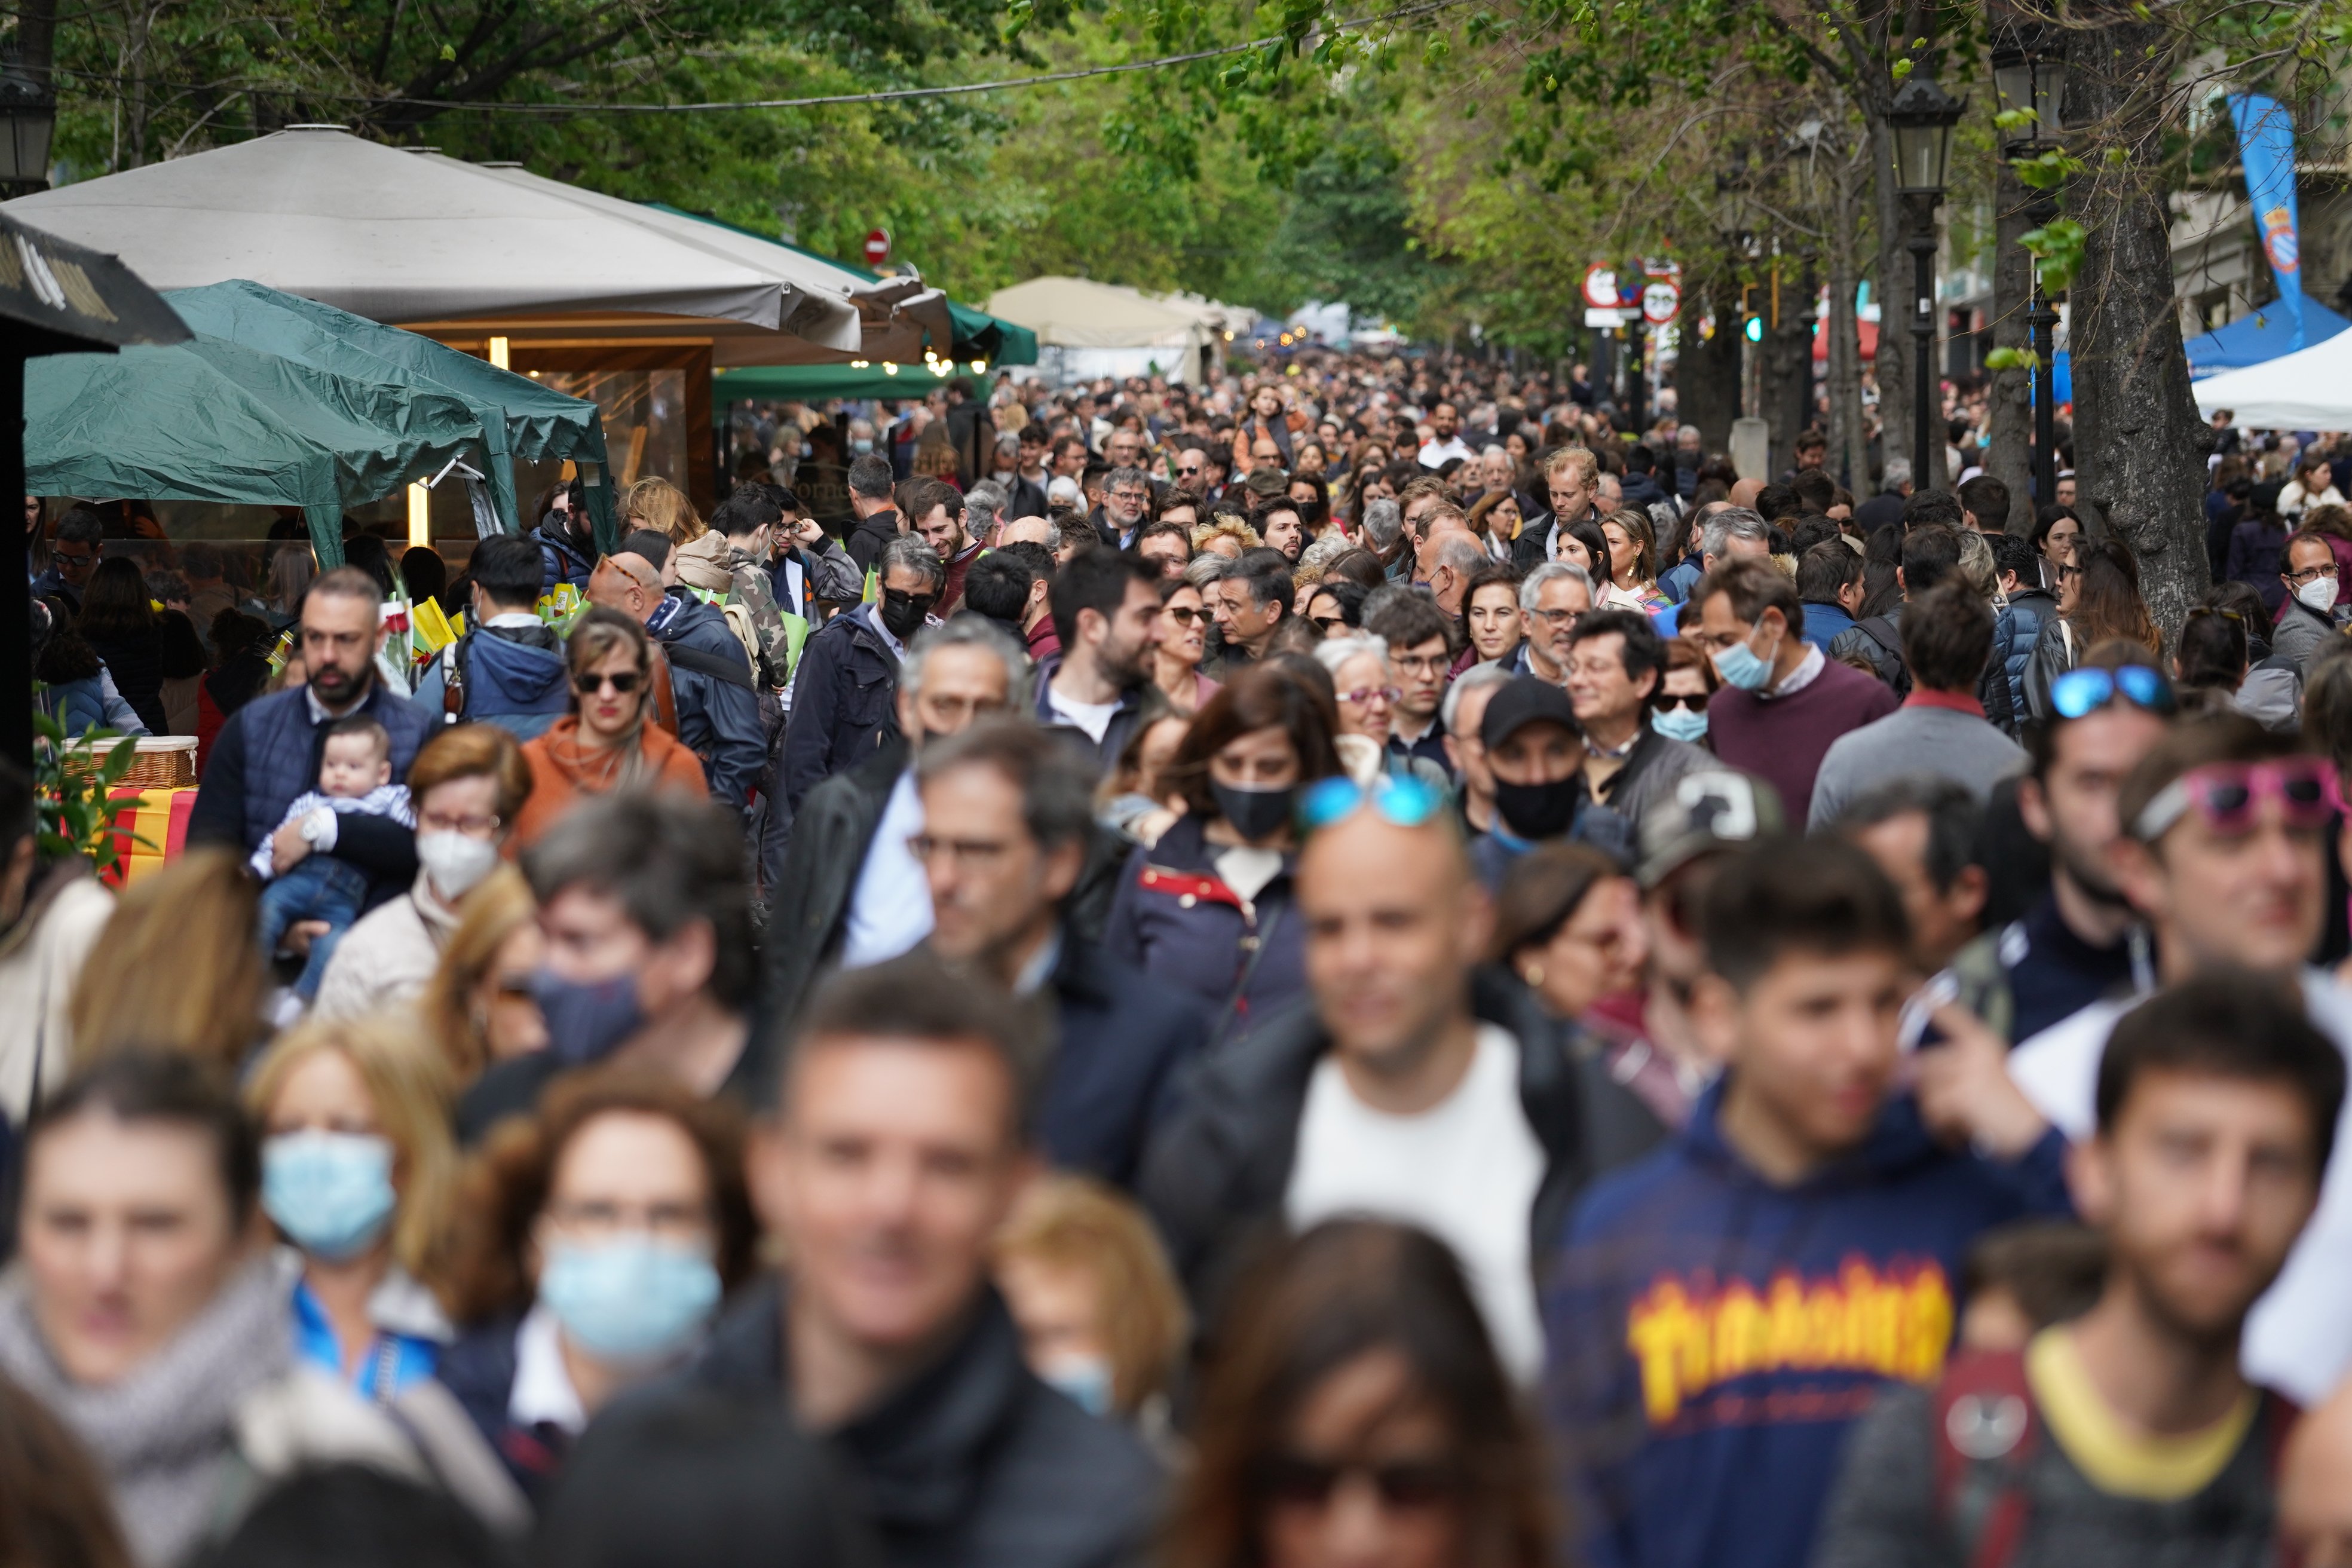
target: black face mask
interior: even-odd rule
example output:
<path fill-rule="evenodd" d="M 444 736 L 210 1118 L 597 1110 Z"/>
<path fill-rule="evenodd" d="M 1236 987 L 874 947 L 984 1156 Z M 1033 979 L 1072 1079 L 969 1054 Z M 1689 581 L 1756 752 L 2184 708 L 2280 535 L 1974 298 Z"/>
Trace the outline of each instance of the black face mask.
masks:
<path fill-rule="evenodd" d="M 885 590 L 880 611 L 880 619 L 893 636 L 904 641 L 920 628 L 935 599 L 934 595 L 916 595 L 895 590 Z"/>
<path fill-rule="evenodd" d="M 1272 836 L 1289 820 L 1296 794 L 1295 784 L 1274 789 L 1252 789 L 1229 785 L 1211 781 L 1211 790 L 1222 816 L 1241 837 L 1253 843 Z"/>
<path fill-rule="evenodd" d="M 1555 784 L 1532 785 L 1510 784 L 1497 778 L 1495 784 L 1496 807 L 1507 829 L 1517 837 L 1532 842 L 1555 838 L 1567 831 L 1573 822 L 1581 795 L 1580 775 L 1572 775 Z"/>

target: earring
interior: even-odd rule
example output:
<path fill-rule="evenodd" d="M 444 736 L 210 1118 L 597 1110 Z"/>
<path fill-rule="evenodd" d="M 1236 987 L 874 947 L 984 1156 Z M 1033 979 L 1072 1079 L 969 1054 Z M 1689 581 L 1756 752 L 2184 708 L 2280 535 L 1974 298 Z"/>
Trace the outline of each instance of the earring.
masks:
<path fill-rule="evenodd" d="M 1543 971 L 1540 963 L 1529 963 L 1523 972 L 1523 976 L 1526 983 L 1530 988 L 1539 988 L 1543 983 Z"/>

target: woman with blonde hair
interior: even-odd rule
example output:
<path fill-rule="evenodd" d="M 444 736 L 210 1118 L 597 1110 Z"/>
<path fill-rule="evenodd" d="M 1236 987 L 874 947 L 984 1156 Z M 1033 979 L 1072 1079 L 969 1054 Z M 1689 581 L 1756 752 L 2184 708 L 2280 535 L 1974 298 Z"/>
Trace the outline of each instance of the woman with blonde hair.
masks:
<path fill-rule="evenodd" d="M 406 1024 L 382 1017 L 310 1022 L 283 1036 L 258 1062 L 245 1086 L 244 1101 L 262 1133 L 262 1205 L 282 1237 L 301 1255 L 301 1276 L 292 1296 L 296 1352 L 374 1402 L 387 1403 L 411 1384 L 433 1376 L 440 1348 L 455 1336 L 425 1281 L 436 1278 L 450 1222 L 458 1161 L 449 1132 L 450 1081 L 437 1056 L 419 1047 Z"/>
<path fill-rule="evenodd" d="M 257 939 L 257 899 L 240 855 L 226 848 L 196 848 L 125 887 L 79 980 L 70 1010 L 71 1035 L 79 1061 L 132 1048 L 184 1052 L 227 1074 L 235 1072 L 265 1033 L 260 1014 L 269 980 Z"/>
<path fill-rule="evenodd" d="M 1040 1180 L 1024 1195 L 992 1246 L 994 1277 L 1023 1334 L 1025 1359 L 1034 1373 L 1094 1415 L 1163 1426 L 1167 1392 L 1189 1333 L 1188 1312 L 1166 1254 L 1150 1222 L 1133 1202 L 1087 1176 L 1057 1173 Z"/>
<path fill-rule="evenodd" d="M 659 477 L 650 477 L 633 483 L 624 493 L 621 510 L 623 534 L 640 527 L 662 533 L 675 549 L 693 542 L 707 533 L 709 528 L 698 515 L 689 499 L 671 482 Z"/>
<path fill-rule="evenodd" d="M 463 916 L 440 953 L 440 963 L 424 994 L 422 1013 L 460 1090 L 495 1063 L 546 1047 L 547 1029 L 530 989 L 530 979 L 543 954 L 535 900 L 520 869 L 503 865 L 467 897 Z"/>
<path fill-rule="evenodd" d="M 1217 512 L 1207 522 L 1195 526 L 1192 531 L 1192 544 L 1196 558 L 1204 553 L 1214 553 L 1235 560 L 1245 551 L 1263 547 L 1264 542 L 1256 531 L 1240 517 L 1230 512 Z"/>
<path fill-rule="evenodd" d="M 572 711 L 521 748 L 532 781 L 528 797 L 516 816 L 511 842 L 514 848 L 527 847 L 583 798 L 633 786 L 708 798 L 708 784 L 697 756 L 652 721 L 652 645 L 642 626 L 620 612 L 595 606 L 580 615 L 567 640 L 566 657 L 573 695 Z"/>
<path fill-rule="evenodd" d="M 945 422 L 933 422 L 926 426 L 919 437 L 911 466 L 913 477 L 938 479 L 960 490 L 958 457 Z"/>
<path fill-rule="evenodd" d="M 1610 513 L 1601 520 L 1601 529 L 1610 559 L 1611 586 L 1602 594 L 1603 607 L 1619 606 L 1651 615 L 1670 607 L 1672 602 L 1657 584 L 1655 532 L 1650 519 L 1639 509 L 1626 508 Z"/>

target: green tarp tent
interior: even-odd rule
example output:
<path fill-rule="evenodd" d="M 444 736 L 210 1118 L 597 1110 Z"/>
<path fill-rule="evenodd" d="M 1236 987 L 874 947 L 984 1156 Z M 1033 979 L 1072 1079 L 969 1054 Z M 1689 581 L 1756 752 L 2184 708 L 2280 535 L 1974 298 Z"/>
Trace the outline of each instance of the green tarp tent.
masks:
<path fill-rule="evenodd" d="M 60 354 L 26 362 L 25 466 L 26 493 L 203 500 L 302 507 L 322 565 L 341 563 L 341 516 L 346 506 L 379 500 L 482 445 L 482 427 L 470 405 L 453 395 L 390 382 L 358 380 L 199 332 L 190 342 L 168 347 L 130 346 L 114 354 Z"/>
<path fill-rule="evenodd" d="M 714 424 L 726 425 L 730 405 L 748 399 L 809 402 L 830 398 L 860 399 L 878 398 L 919 399 L 931 388 L 945 384 L 952 376 L 940 376 L 923 366 L 899 367 L 894 375 L 877 364 L 861 368 L 845 364 L 736 367 L 713 373 Z M 968 372 L 968 366 L 958 366 L 958 373 Z"/>
<path fill-rule="evenodd" d="M 176 290 L 164 296 L 192 329 L 322 370 L 456 397 L 471 408 L 482 429 L 485 479 L 499 522 L 509 531 L 523 531 L 531 520 L 522 519 L 514 491 L 510 456 L 530 460 L 571 459 L 581 468 L 601 546 L 609 551 L 618 543 L 600 413 L 593 402 L 574 398 L 431 339 L 242 279 L 202 288 Z"/>
<path fill-rule="evenodd" d="M 961 364 L 979 359 L 996 364 L 1036 364 L 1038 346 L 1034 331 L 951 300 L 947 302 L 954 333 L 951 356 Z M 664 212 L 696 219 L 819 259 L 872 282 L 883 282 L 884 275 L 709 216 L 656 202 L 645 204 Z M 849 370 L 846 365 L 759 367 L 793 375 L 822 376 L 824 373 Z M 824 396 L 890 395 L 887 391 L 869 393 L 795 392 L 770 394 L 747 392 L 739 395 Z"/>

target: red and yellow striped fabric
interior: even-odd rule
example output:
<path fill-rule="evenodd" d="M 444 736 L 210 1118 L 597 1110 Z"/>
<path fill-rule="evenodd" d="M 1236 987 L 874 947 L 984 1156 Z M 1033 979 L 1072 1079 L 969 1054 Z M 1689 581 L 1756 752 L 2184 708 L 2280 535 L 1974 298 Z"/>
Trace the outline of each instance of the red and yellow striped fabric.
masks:
<path fill-rule="evenodd" d="M 118 818 L 115 827 L 118 863 L 104 875 L 109 884 L 119 887 L 149 875 L 180 855 L 184 848 L 188 822 L 197 794 L 195 787 L 153 787 L 121 786 L 110 791 L 110 799 L 137 803 Z"/>

